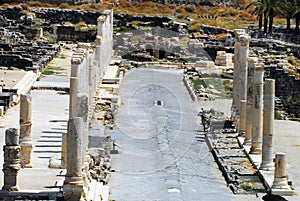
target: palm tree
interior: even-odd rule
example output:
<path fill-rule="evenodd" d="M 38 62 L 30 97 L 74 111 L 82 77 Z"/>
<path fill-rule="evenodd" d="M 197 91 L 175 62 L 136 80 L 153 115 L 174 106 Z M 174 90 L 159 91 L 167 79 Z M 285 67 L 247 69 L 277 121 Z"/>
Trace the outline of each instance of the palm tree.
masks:
<path fill-rule="evenodd" d="M 261 29 L 263 25 L 263 17 L 265 10 L 265 0 L 256 0 L 258 1 L 253 1 L 245 8 L 247 9 L 251 7 L 254 7 L 254 11 L 253 9 L 252 14 L 256 15 L 259 22 L 259 29 Z"/>
<path fill-rule="evenodd" d="M 273 27 L 273 21 L 275 14 L 278 10 L 279 6 L 279 4 L 281 0 L 266 0 L 267 2 L 267 7 L 269 19 L 269 33 L 272 33 Z"/>
<path fill-rule="evenodd" d="M 278 11 L 286 18 L 287 22 L 287 30 L 290 30 L 291 23 L 291 19 L 296 15 L 298 11 L 297 8 L 297 4 L 298 0 L 282 0 L 284 1 L 279 1 L 278 7 Z"/>

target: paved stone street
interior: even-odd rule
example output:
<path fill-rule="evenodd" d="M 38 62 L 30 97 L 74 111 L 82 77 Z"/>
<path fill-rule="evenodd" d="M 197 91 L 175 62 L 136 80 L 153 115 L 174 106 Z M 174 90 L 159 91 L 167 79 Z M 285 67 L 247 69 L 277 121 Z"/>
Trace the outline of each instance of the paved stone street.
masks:
<path fill-rule="evenodd" d="M 122 84 L 121 93 L 122 104 L 118 111 L 116 126 L 115 130 L 111 131 L 112 137 L 120 147 L 119 148 L 120 154 L 113 156 L 113 167 L 116 171 L 113 175 L 110 183 L 111 187 L 111 199 L 131 201 L 136 200 L 168 200 L 172 201 L 181 200 L 197 201 L 202 200 L 232 200 L 233 196 L 227 187 L 216 166 L 204 140 L 201 132 L 202 128 L 198 127 L 197 110 L 198 106 L 192 101 L 182 81 L 182 72 L 178 70 L 157 70 L 146 68 L 132 70 L 126 75 Z"/>

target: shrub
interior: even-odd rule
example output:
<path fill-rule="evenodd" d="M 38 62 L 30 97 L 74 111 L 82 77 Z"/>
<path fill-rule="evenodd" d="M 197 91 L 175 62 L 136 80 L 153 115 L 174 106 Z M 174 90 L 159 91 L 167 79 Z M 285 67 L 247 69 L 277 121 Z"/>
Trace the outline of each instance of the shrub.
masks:
<path fill-rule="evenodd" d="M 184 19 L 185 15 L 181 13 L 177 15 L 177 18 L 180 19 Z"/>
<path fill-rule="evenodd" d="M 42 3 L 38 1 L 30 1 L 26 3 L 29 5 L 27 6 L 32 7 L 42 7 Z"/>
<path fill-rule="evenodd" d="M 21 4 L 22 9 L 28 11 L 29 9 L 28 5 L 24 4 Z"/>
<path fill-rule="evenodd" d="M 185 6 L 185 10 L 188 12 L 193 13 L 195 9 L 195 5 L 189 4 Z"/>
<path fill-rule="evenodd" d="M 60 9 L 69 9 L 70 7 L 70 5 L 69 4 L 64 2 L 65 3 L 61 3 L 59 6 Z"/>
<path fill-rule="evenodd" d="M 296 66 L 298 65 L 298 63 L 295 59 L 294 57 L 288 57 L 287 60 L 291 65 Z"/>

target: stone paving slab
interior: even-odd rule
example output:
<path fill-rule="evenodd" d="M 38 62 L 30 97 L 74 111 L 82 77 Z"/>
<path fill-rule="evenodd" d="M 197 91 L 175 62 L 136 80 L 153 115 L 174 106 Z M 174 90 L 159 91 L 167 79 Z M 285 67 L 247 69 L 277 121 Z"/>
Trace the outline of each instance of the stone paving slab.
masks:
<path fill-rule="evenodd" d="M 5 84 L 5 88 L 7 88 L 11 89 L 23 78 L 26 73 L 26 71 L 16 70 L 0 70 L 0 80 L 1 80 L 0 84 Z"/>

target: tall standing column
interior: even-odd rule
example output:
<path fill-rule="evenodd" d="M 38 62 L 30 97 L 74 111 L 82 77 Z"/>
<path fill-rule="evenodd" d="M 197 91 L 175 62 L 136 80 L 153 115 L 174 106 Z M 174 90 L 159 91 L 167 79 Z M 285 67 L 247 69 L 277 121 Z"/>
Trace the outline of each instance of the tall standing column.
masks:
<path fill-rule="evenodd" d="M 275 80 L 273 79 L 267 79 L 265 80 L 264 89 L 264 99 L 263 120 L 263 134 L 262 155 L 262 162 L 260 166 L 260 169 L 265 170 L 272 170 L 274 169 L 273 158 L 273 135 L 274 131 L 273 130 L 274 118 L 275 96 Z"/>
<path fill-rule="evenodd" d="M 239 113 L 240 113 L 242 108 L 241 109 L 240 101 L 242 100 L 246 100 L 247 98 L 247 83 L 248 65 L 249 47 L 250 37 L 248 34 L 244 33 L 240 35 L 239 36 L 239 43 L 240 43 L 238 56 L 238 60 L 237 60 L 239 68 L 238 69 L 238 94 L 238 100 L 237 100 Z"/>
<path fill-rule="evenodd" d="M 20 142 L 21 150 L 20 154 L 21 162 L 21 166 L 25 168 L 32 168 L 31 159 L 32 145 L 31 128 L 32 124 L 31 119 L 31 115 L 32 111 L 31 106 L 32 101 L 30 92 L 27 94 L 21 94 L 20 101 Z"/>
<path fill-rule="evenodd" d="M 253 113 L 253 120 L 252 135 L 251 148 L 250 153 L 253 154 L 261 154 L 262 150 L 262 139 L 263 119 L 263 85 L 264 69 L 264 65 L 260 63 L 255 64 L 254 75 L 254 92 Z"/>
<path fill-rule="evenodd" d="M 239 34 L 243 33 L 245 31 L 243 30 L 237 29 L 239 30 L 234 30 L 235 37 L 234 50 L 234 63 L 233 80 L 233 109 L 237 109 L 237 100 L 238 92 L 237 94 L 238 88 L 238 72 L 239 64 L 238 66 L 239 50 L 239 46 L 240 46 L 238 38 Z"/>
<path fill-rule="evenodd" d="M 245 136 L 244 145 L 251 145 L 252 130 L 253 112 L 252 110 L 253 106 L 253 85 L 254 73 L 255 63 L 257 63 L 257 59 L 255 58 L 249 58 L 248 61 L 248 68 L 247 87 L 247 94 L 246 115 L 246 132 Z"/>
<path fill-rule="evenodd" d="M 18 183 L 18 171 L 19 171 L 21 167 L 20 162 L 20 150 L 21 148 L 19 144 L 19 139 L 18 130 L 14 128 L 10 128 L 6 130 L 5 135 L 5 144 L 7 144 L 3 147 L 4 155 L 4 162 L 3 166 L 4 178 L 4 184 L 2 188 L 2 190 L 13 191 L 17 191 L 19 190 Z"/>
<path fill-rule="evenodd" d="M 82 195 L 83 191 L 82 165 L 82 154 L 83 132 L 83 122 L 82 118 L 78 117 L 76 117 L 72 119 L 69 119 L 68 125 L 67 146 L 67 172 L 63 187 L 66 199 L 67 198 L 71 201 L 79 201 Z"/>
<path fill-rule="evenodd" d="M 246 100 L 247 96 L 247 82 L 248 62 L 249 48 L 250 36 L 243 30 L 235 30 L 235 41 L 234 62 L 234 81 L 233 86 L 234 84 L 233 93 L 234 93 L 233 102 L 234 107 L 240 112 L 240 100 Z"/>
<path fill-rule="evenodd" d="M 273 184 L 271 188 L 274 189 L 290 189 L 290 188 L 287 182 L 286 165 L 286 153 L 276 153 L 275 160 L 275 167 L 274 176 L 274 180 Z"/>

